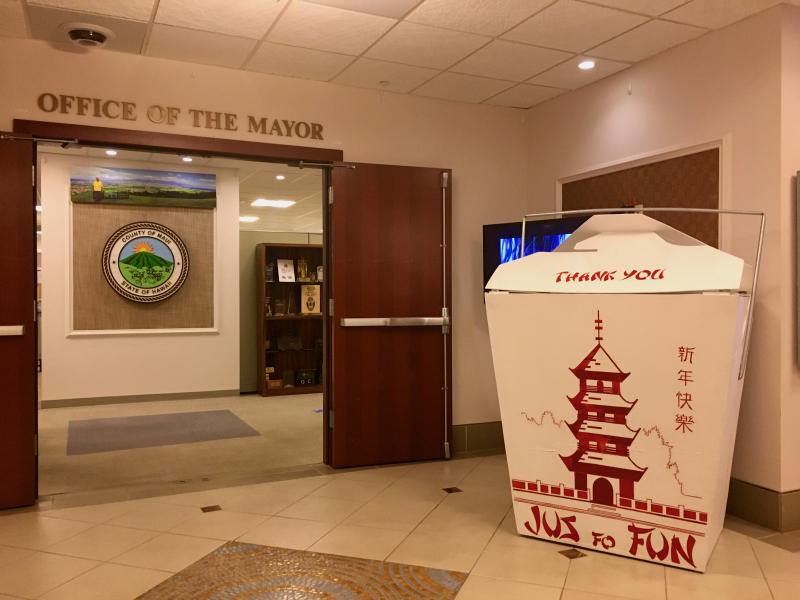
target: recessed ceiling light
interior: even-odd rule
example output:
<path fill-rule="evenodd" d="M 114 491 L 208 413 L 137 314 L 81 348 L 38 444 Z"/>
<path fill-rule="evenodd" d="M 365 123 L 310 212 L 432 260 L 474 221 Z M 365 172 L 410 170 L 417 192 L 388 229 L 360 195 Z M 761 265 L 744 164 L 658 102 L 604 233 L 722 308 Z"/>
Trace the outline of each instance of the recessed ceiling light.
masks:
<path fill-rule="evenodd" d="M 194 159 L 190 156 L 183 156 L 182 159 L 183 162 L 187 163 L 191 163 L 193 160 Z"/>
<path fill-rule="evenodd" d="M 286 179 L 285 175 L 279 174 L 275 176 L 276 180 L 282 181 Z"/>
<path fill-rule="evenodd" d="M 238 221 L 245 223 L 251 223 L 255 222 L 259 220 L 259 217 L 255 216 L 240 216 Z"/>
<path fill-rule="evenodd" d="M 589 70 L 594 69 L 596 65 L 595 61 L 590 59 L 587 59 L 582 61 L 578 64 L 578 68 L 585 71 L 585 70 Z"/>
<path fill-rule="evenodd" d="M 275 200 L 271 199 L 258 198 L 251 203 L 251 206 L 256 207 L 287 208 L 297 203 L 295 201 L 284 199 L 279 199 Z"/>
<path fill-rule="evenodd" d="M 105 152 L 107 156 L 115 156 L 117 155 L 117 151 L 112 149 L 107 149 Z"/>
<path fill-rule="evenodd" d="M 36 205 L 35 208 L 36 212 L 42 212 L 42 206 L 40 205 Z"/>

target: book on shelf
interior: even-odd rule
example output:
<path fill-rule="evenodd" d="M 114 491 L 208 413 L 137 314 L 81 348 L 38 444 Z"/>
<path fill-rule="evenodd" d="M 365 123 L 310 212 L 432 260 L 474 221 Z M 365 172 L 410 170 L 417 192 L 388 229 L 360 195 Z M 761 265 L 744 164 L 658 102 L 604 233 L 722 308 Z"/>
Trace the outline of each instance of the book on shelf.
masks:
<path fill-rule="evenodd" d="M 320 296 L 320 285 L 301 285 L 301 314 L 320 314 L 321 309 Z"/>
<path fill-rule="evenodd" d="M 277 259 L 278 278 L 280 282 L 294 282 L 295 280 L 294 261 L 291 259 Z"/>

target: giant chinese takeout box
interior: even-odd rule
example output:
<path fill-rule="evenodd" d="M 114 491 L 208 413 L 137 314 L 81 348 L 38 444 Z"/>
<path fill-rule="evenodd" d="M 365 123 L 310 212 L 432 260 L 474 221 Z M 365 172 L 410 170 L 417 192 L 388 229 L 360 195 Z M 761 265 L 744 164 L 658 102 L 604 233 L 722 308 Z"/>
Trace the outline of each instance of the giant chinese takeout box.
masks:
<path fill-rule="evenodd" d="M 741 259 L 719 251 L 642 214 L 593 215 L 552 253 L 539 253 L 499 266 L 487 285 L 486 307 L 510 476 L 515 521 L 519 534 L 703 572 L 723 525 L 741 392 L 740 369 L 752 271 Z"/>

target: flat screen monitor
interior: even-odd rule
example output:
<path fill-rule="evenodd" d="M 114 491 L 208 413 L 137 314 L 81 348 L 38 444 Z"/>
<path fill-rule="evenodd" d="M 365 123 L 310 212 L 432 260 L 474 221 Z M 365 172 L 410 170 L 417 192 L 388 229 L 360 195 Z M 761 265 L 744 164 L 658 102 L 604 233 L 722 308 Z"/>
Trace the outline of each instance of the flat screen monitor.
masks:
<path fill-rule="evenodd" d="M 506 223 L 483 225 L 484 288 L 497 267 L 501 264 L 520 258 L 521 234 L 521 222 Z M 540 252 L 548 252 L 553 250 L 566 240 L 577 228 L 587 220 L 589 216 L 576 217 L 526 222 L 526 231 L 525 256 Z"/>

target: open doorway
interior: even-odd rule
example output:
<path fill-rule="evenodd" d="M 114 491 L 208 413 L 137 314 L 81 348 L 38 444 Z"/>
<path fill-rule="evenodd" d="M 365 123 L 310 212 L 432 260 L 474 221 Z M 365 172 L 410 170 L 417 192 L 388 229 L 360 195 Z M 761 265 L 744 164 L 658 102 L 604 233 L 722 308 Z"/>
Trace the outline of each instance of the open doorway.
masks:
<path fill-rule="evenodd" d="M 323 245 L 323 172 L 317 169 L 222 158 L 39 143 L 38 148 L 38 274 L 40 322 L 39 495 L 84 494 L 129 497 L 185 491 L 186 484 L 221 485 L 261 481 L 277 473 L 321 469 L 323 437 L 322 393 L 265 396 L 255 393 L 260 378 L 258 321 L 265 308 L 260 299 L 255 253 L 260 244 Z M 191 273 L 180 291 L 162 301 L 137 303 L 113 288 L 113 255 L 120 259 L 121 291 L 154 278 L 147 294 L 158 293 L 181 266 Z M 191 205 L 183 193 L 201 180 L 213 180 L 214 200 Z M 116 233 L 138 223 L 110 252 L 112 258 L 95 264 Z"/>

